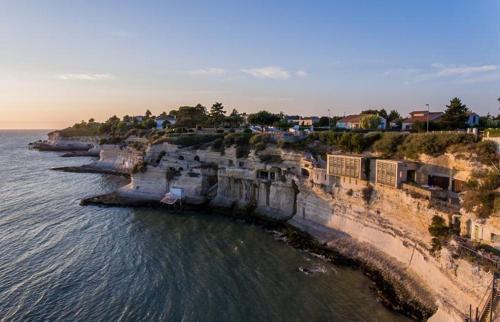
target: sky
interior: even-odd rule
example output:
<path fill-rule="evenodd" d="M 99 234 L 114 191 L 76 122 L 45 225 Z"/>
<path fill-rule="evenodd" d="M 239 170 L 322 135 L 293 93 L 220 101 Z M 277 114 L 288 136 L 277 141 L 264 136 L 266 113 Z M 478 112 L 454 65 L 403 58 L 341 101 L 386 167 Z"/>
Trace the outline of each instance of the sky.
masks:
<path fill-rule="evenodd" d="M 249 113 L 264 109 L 289 114 L 312 115 L 337 115 L 352 114 L 368 108 L 398 109 L 403 116 L 412 110 L 425 108 L 428 103 L 433 111 L 443 110 L 451 98 L 457 96 L 476 113 L 499 113 L 500 79 L 500 0 L 429 0 L 413 1 L 391 0 L 310 1 L 278 0 L 201 1 L 55 0 L 0 0 L 0 128 L 61 128 L 92 117 L 101 122 L 113 115 L 138 115 L 149 109 L 155 114 L 184 105 L 202 104 L 209 107 L 215 102 L 222 102 L 228 111 L 234 109 Z"/>

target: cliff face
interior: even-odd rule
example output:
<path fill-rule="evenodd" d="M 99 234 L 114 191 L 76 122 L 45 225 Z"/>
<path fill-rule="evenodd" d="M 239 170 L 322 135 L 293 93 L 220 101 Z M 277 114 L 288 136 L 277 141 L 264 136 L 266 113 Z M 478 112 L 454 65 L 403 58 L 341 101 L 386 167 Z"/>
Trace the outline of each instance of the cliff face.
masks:
<path fill-rule="evenodd" d="M 136 164 L 143 161 L 143 153 L 134 149 L 125 147 L 118 145 L 105 144 L 101 146 L 100 152 L 100 156 L 99 160 L 91 164 L 90 166 L 107 171 L 112 171 L 120 173 L 127 173 L 131 172 Z"/>
<path fill-rule="evenodd" d="M 236 158 L 235 148 L 227 148 L 224 154 L 207 150 L 180 148 L 167 144 L 149 147 L 144 156 L 135 151 L 114 146 L 103 146 L 99 166 L 128 171 L 142 158 L 149 164 L 146 168 L 131 175 L 131 183 L 117 192 L 124 196 L 147 200 L 160 200 L 173 186 L 184 190 L 183 202 L 198 204 L 209 203 L 214 206 L 227 207 L 252 207 L 260 214 L 287 221 L 292 225 L 309 233 L 335 250 L 377 269 L 389 280 L 398 286 L 398 296 L 416 299 L 428 308 L 439 308 L 433 321 L 462 321 L 469 310 L 469 305 L 478 305 L 492 278 L 491 274 L 468 262 L 457 258 L 445 248 L 436 256 L 430 255 L 430 236 L 428 227 L 434 214 L 448 219 L 448 214 L 430 206 L 428 200 L 418 199 L 399 189 L 376 185 L 368 201 L 362 197 L 363 182 L 331 182 L 324 169 L 315 167 L 303 154 L 277 149 L 267 149 L 256 154 L 252 152 L 245 158 Z M 462 165 L 456 170 L 464 171 Z"/>
<path fill-rule="evenodd" d="M 70 150 L 72 149 L 77 150 L 86 150 L 98 147 L 98 142 L 99 144 L 98 138 L 94 137 L 71 137 L 61 136 L 59 132 L 55 131 L 48 134 L 48 140 L 45 142 L 49 145 L 55 148 L 65 149 Z"/>
<path fill-rule="evenodd" d="M 477 305 L 492 279 L 492 275 L 464 260 L 454 259 L 451 253 L 444 248 L 437 259 L 429 253 L 430 236 L 427 230 L 428 222 L 438 211 L 418 206 L 418 201 L 397 190 L 391 191 L 375 190 L 376 200 L 368 207 L 356 192 L 351 196 L 345 195 L 342 188 L 337 188 L 333 196 L 319 192 L 300 193 L 298 200 L 299 214 L 292 219 L 292 224 L 311 233 L 339 251 L 376 267 L 388 276 L 395 275 L 404 280 L 410 287 L 406 290 L 413 298 L 417 298 L 424 303 L 428 302 L 430 293 L 440 309 L 438 322 L 446 315 L 450 321 L 463 320 L 470 304 Z M 391 260 L 396 265 L 388 265 L 377 256 L 371 256 L 378 253 Z M 354 245 L 344 239 L 357 241 Z"/>

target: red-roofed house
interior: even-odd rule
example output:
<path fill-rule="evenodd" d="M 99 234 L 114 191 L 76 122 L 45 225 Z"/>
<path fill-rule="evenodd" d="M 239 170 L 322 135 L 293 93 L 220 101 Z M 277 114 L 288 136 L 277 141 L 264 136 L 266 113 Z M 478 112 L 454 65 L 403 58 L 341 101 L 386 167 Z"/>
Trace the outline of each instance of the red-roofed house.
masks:
<path fill-rule="evenodd" d="M 443 112 L 438 112 L 418 111 L 414 111 L 409 113 L 410 117 L 403 119 L 402 124 L 402 130 L 403 130 L 407 131 L 412 129 L 413 128 L 413 124 L 418 121 L 419 122 L 426 123 L 428 118 L 429 121 L 436 121 L 440 119 L 444 114 Z"/>

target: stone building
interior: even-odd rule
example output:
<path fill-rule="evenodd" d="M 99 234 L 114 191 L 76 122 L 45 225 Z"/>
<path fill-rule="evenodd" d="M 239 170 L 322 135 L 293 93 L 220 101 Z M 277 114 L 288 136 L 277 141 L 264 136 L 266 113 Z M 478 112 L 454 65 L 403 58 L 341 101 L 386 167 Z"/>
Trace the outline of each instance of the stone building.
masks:
<path fill-rule="evenodd" d="M 346 184 L 363 185 L 367 183 L 368 179 L 366 168 L 369 167 L 369 160 L 366 156 L 335 154 L 327 154 L 327 173 L 329 176 L 333 176 L 333 182 L 336 184 Z"/>

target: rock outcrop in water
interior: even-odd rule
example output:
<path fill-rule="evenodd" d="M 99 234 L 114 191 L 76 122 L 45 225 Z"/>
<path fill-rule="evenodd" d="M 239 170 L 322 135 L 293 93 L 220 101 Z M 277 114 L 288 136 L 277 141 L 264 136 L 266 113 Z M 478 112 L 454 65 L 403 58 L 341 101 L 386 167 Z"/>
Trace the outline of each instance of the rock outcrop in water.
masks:
<path fill-rule="evenodd" d="M 86 166 L 93 170 L 109 173 L 129 173 L 132 182 L 109 195 L 85 199 L 84 204 L 134 205 L 158 205 L 165 194 L 174 188 L 182 192 L 182 202 L 191 205 L 238 209 L 247 212 L 251 210 L 263 216 L 285 222 L 311 235 L 327 247 L 346 257 L 353 259 L 377 273 L 380 279 L 392 285 L 391 293 L 403 312 L 411 312 L 418 318 L 426 319 L 432 313 L 431 321 L 464 321 L 469 311 L 469 305 L 477 306 L 492 280 L 492 274 L 480 266 L 460 258 L 453 252 L 453 245 L 442 249 L 437 255 L 431 252 L 431 238 L 428 228 L 433 216 L 449 217 L 448 213 L 431 206 L 428 200 L 420 199 L 405 191 L 375 184 L 368 201 L 363 190 L 366 186 L 355 183 L 332 183 L 325 168 L 309 156 L 302 153 L 271 147 L 258 152 L 252 151 L 246 156 L 238 158 L 235 147 L 226 148 L 223 153 L 204 148 L 184 148 L 167 143 L 146 146 L 144 151 L 118 145 L 101 145 L 100 160 Z"/>

